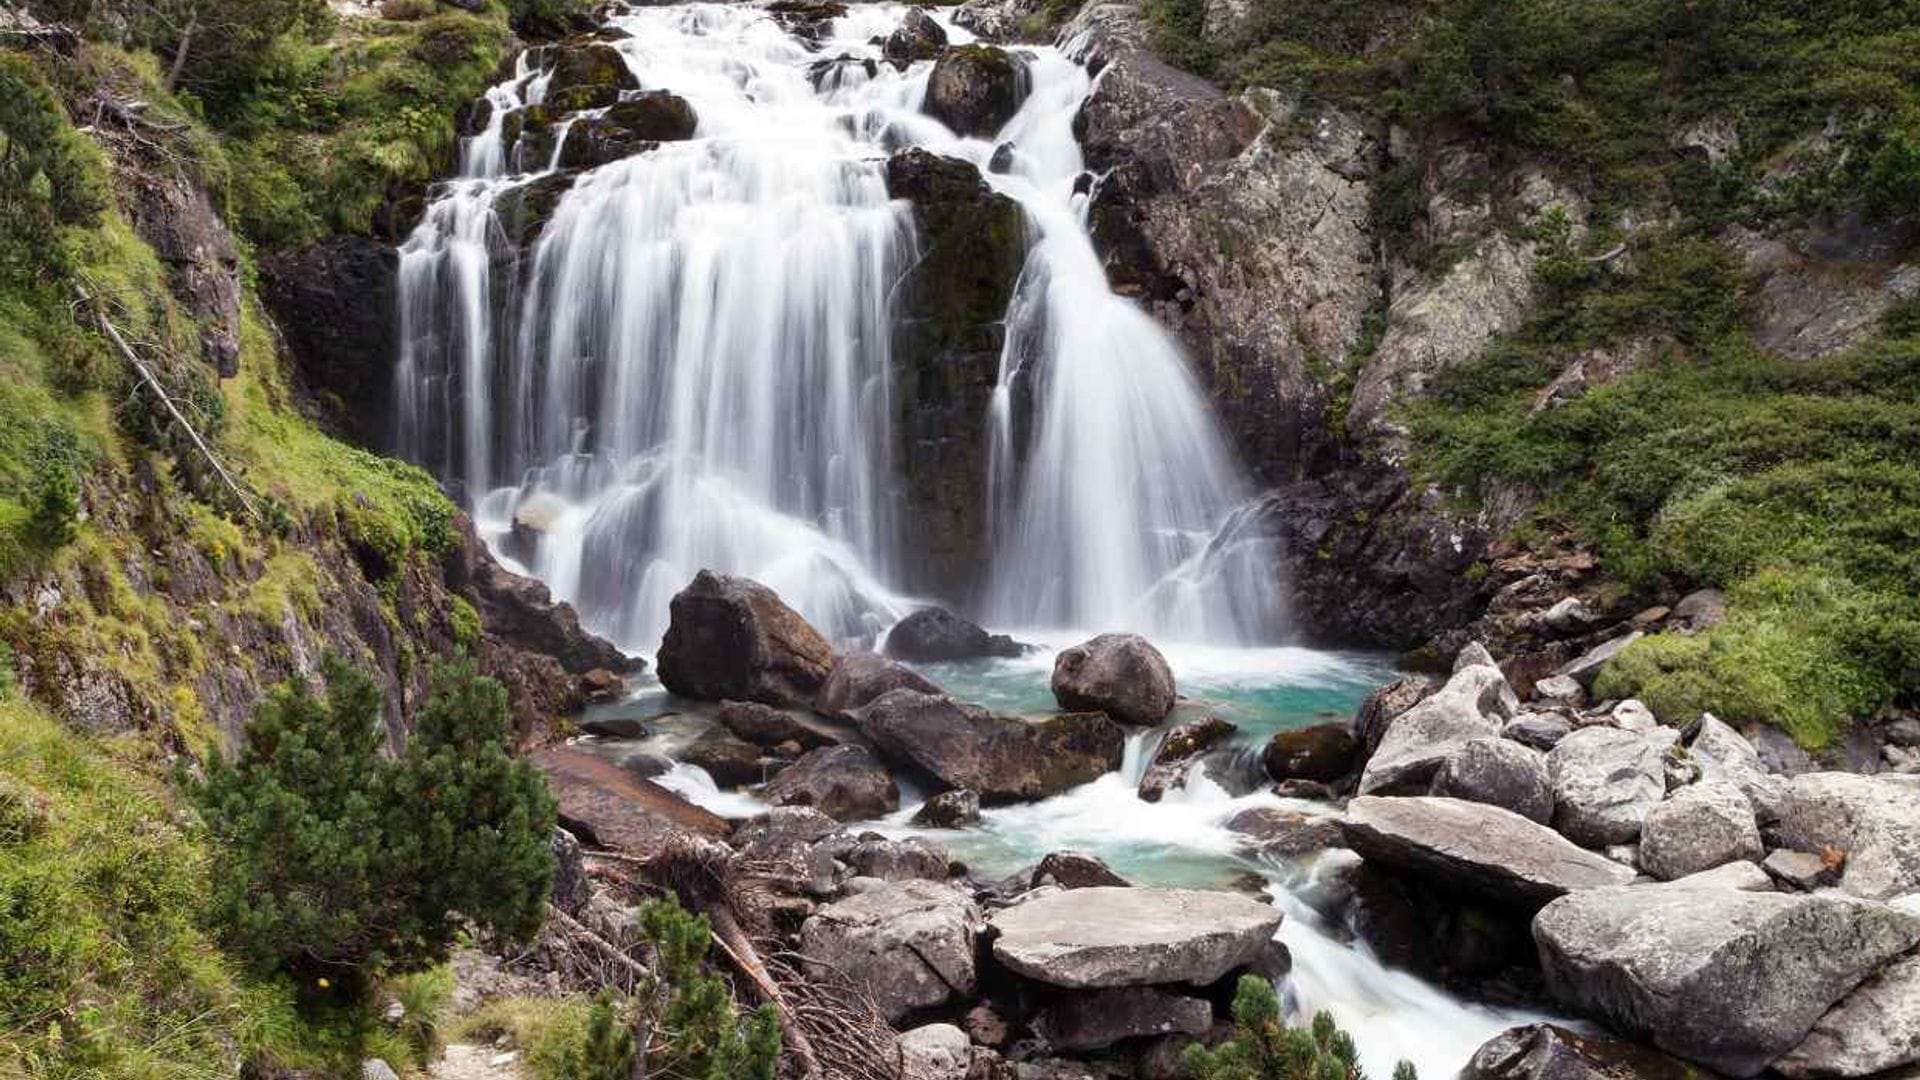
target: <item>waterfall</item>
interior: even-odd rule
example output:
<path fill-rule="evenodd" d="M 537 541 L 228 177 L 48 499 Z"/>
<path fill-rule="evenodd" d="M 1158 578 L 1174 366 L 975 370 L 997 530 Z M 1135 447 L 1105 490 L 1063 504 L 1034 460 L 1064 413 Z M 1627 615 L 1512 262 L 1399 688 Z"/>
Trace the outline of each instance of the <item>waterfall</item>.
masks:
<path fill-rule="evenodd" d="M 994 187 L 1023 206 L 1034 238 L 1009 311 L 1000 382 L 981 427 L 991 461 L 977 497 L 988 500 L 995 549 L 982 614 L 1007 626 L 1137 630 L 1179 639 L 1246 643 L 1280 628 L 1271 552 L 1233 513 L 1249 492 L 1180 351 L 1145 312 L 1110 291 L 1086 230 L 1083 164 L 1070 124 L 1091 83 L 1084 68 L 1059 49 L 1025 49 L 1031 95 L 995 140 L 961 139 L 919 111 L 931 65 L 841 64 L 824 73 L 809 70 L 822 57 L 874 58 L 905 8 L 865 4 L 831 23 L 816 51 L 753 5 L 688 4 L 639 8 L 612 17 L 618 52 L 642 89 L 678 93 L 698 114 L 696 135 L 571 175 L 556 175 L 561 145 L 536 156 L 505 133 L 546 97 L 548 75 L 534 50 L 486 97 L 486 126 L 463 145 L 460 176 L 442 186 L 401 253 L 397 445 L 458 489 L 488 541 L 578 607 L 586 624 L 633 652 L 652 652 L 665 625 L 669 598 L 703 566 L 758 578 L 836 639 L 869 641 L 914 604 L 894 587 L 915 552 L 898 550 L 898 480 L 891 458 L 893 293 L 917 251 L 911 209 L 886 194 L 885 159 L 908 144 L 974 162 Z M 504 222 L 554 180 L 566 185 L 530 250 L 517 251 Z M 1031 387 L 1024 445 L 1016 444 L 1016 379 Z M 1013 168 L 997 175 L 986 168 L 997 146 L 1011 143 Z"/>

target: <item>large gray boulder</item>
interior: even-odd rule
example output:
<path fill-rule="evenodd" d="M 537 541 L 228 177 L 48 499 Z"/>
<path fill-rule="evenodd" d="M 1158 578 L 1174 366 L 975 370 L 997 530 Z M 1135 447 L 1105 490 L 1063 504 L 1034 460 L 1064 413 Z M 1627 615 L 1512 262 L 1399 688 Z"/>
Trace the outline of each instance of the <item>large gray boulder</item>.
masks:
<path fill-rule="evenodd" d="M 966 1080 L 973 1056 L 972 1043 L 967 1033 L 951 1024 L 929 1024 L 904 1033 L 899 1037 L 898 1045 L 904 1067 L 903 1080 Z"/>
<path fill-rule="evenodd" d="M 1911 954 L 1886 966 L 1850 993 L 1818 1020 L 1806 1038 L 1773 1065 L 1774 1069 L 1796 1080 L 1820 1077 L 1864 1077 L 1920 1062 L 1920 954 Z"/>
<path fill-rule="evenodd" d="M 809 806 L 841 822 L 879 818 L 899 807 L 899 790 L 893 779 L 865 747 L 846 745 L 808 751 L 761 790 L 762 796 L 775 806 Z"/>
<path fill-rule="evenodd" d="M 1546 755 L 1555 796 L 1554 826 L 1575 843 L 1595 848 L 1636 841 L 1647 813 L 1665 797 L 1664 748 L 1660 739 L 1613 727 L 1591 726 L 1570 733 Z"/>
<path fill-rule="evenodd" d="M 1430 788 L 1432 795 L 1500 806 L 1532 821 L 1546 823 L 1551 817 L 1554 803 L 1551 781 L 1542 754 L 1518 742 L 1502 737 L 1482 737 L 1467 741 L 1443 760 Z"/>
<path fill-rule="evenodd" d="M 1446 798 L 1362 796 L 1352 800 L 1341 826 L 1348 846 L 1367 859 L 1451 888 L 1513 906 L 1534 908 L 1574 890 L 1626 884 L 1636 876 L 1632 869 L 1574 845 L 1547 827 L 1497 806 Z"/>
<path fill-rule="evenodd" d="M 1892 775 L 1869 776 L 1837 772 L 1806 773 L 1791 780 L 1781 805 L 1780 836 L 1782 846 L 1813 853 L 1829 847 L 1846 853 L 1846 863 L 1838 887 L 1857 896 L 1884 899 L 1920 890 L 1920 777 Z"/>
<path fill-rule="evenodd" d="M 1126 735 L 1101 713 L 1073 713 L 1038 719 L 999 716 L 948 697 L 903 689 L 892 691 L 849 714 L 883 757 L 930 777 L 944 788 L 974 790 L 984 806 L 1043 798 L 1093 780 L 1120 766 Z"/>
<path fill-rule="evenodd" d="M 1104 711 L 1117 723 L 1141 726 L 1153 725 L 1164 719 L 1174 706 L 1176 696 L 1174 678 L 1164 656 L 1147 640 L 1135 634 L 1103 634 L 1057 654 L 1051 681 L 1052 691 L 1061 708 L 1071 711 Z"/>
<path fill-rule="evenodd" d="M 1551 903 L 1534 918 L 1533 931 L 1548 986 L 1560 1001 L 1669 1051 L 1734 1077 L 1751 1077 L 1802 1042 L 1827 1010 L 1884 963 L 1920 943 L 1920 920 L 1881 904 L 1838 895 L 1797 895 L 1656 885 L 1580 890 Z"/>
<path fill-rule="evenodd" d="M 1442 688 L 1393 719 L 1362 772 L 1358 788 L 1361 794 L 1420 794 L 1426 791 L 1443 761 L 1470 740 L 1499 734 L 1505 722 L 1517 713 L 1518 699 L 1497 667 L 1490 664 L 1470 663 L 1457 669 Z"/>
<path fill-rule="evenodd" d="M 829 672 L 814 702 L 814 710 L 825 716 L 843 719 L 852 711 L 895 689 L 909 689 L 928 694 L 942 694 L 941 688 L 925 677 L 904 665 L 874 653 L 859 652 L 840 656 Z"/>
<path fill-rule="evenodd" d="M 1748 798 L 1759 821 L 1769 823 L 1778 819 L 1786 785 L 1785 779 L 1770 773 L 1764 765 L 1756 748 L 1742 735 L 1709 713 L 1701 716 L 1698 728 L 1688 746 L 1689 757 L 1699 766 L 1703 780 L 1722 780 L 1735 784 Z"/>
<path fill-rule="evenodd" d="M 862 987 L 891 1024 L 915 1011 L 969 999 L 976 988 L 975 947 L 983 926 L 981 913 L 971 900 L 946 886 L 918 879 L 875 885 L 821 909 L 801 927 L 801 951 L 814 978 L 845 977 Z"/>
<path fill-rule="evenodd" d="M 1052 986 L 1076 989 L 1185 983 L 1202 987 L 1257 961 L 1283 921 L 1280 911 L 1245 896 L 1228 892 L 1148 888 L 1098 887 L 1063 891 L 1035 898 L 993 913 L 988 920 L 996 933 L 992 953 L 1002 965 L 1022 977 Z"/>
<path fill-rule="evenodd" d="M 1032 1026 L 1054 1052 L 1079 1053 L 1102 1049 L 1126 1039 L 1147 1036 L 1183 1035 L 1196 1036 L 1205 1033 L 1212 1024 L 1212 1005 L 1204 999 L 1147 987 L 1120 987 L 1066 995 L 1055 1000 L 1041 1011 Z"/>
<path fill-rule="evenodd" d="M 1766 854 L 1750 802 L 1738 787 L 1724 780 L 1707 780 L 1685 787 L 1649 811 L 1642 827 L 1639 852 L 1639 864 L 1649 874 L 1663 880 L 1674 880 L 1735 861 L 1756 862 Z"/>
<path fill-rule="evenodd" d="M 662 683 L 671 693 L 702 700 L 743 700 L 778 706 L 810 704 L 833 664 L 833 650 L 824 637 L 769 589 L 753 580 L 702 571 L 670 603 L 670 621 L 657 658 L 657 672 Z"/>
<path fill-rule="evenodd" d="M 1593 680 L 1608 662 L 1629 646 L 1644 636 L 1643 631 L 1635 630 L 1595 646 L 1558 669 L 1555 674 L 1573 678 L 1583 686 L 1590 686 Z"/>

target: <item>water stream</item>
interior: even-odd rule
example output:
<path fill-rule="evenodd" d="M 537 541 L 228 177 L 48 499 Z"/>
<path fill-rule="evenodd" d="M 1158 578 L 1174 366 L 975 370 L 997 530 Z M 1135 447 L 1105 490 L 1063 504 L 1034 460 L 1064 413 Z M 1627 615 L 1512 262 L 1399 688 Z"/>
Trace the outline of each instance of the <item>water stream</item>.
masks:
<path fill-rule="evenodd" d="M 979 426 L 991 459 L 979 490 L 989 507 L 995 552 L 976 615 L 1048 647 L 1020 660 L 936 667 L 928 672 L 958 696 L 1012 712 L 1048 710 L 1052 649 L 1104 630 L 1138 629 L 1166 647 L 1185 691 L 1229 715 L 1247 739 L 1350 710 L 1388 672 L 1374 660 L 1272 645 L 1286 628 L 1269 544 L 1241 510 L 1250 490 L 1177 346 L 1144 311 L 1111 291 L 1087 232 L 1084 164 L 1070 124 L 1092 85 L 1074 43 L 1025 50 L 1030 96 L 994 139 L 962 139 L 920 112 L 931 65 L 841 64 L 823 78 L 809 70 L 822 57 L 873 58 L 906 9 L 888 4 L 857 4 L 811 48 L 753 5 L 689 4 L 638 8 L 612 17 L 619 51 L 641 87 L 681 94 L 698 114 L 697 136 L 561 178 L 558 150 L 532 155 L 508 133 L 547 93 L 548 75 L 532 52 L 488 96 L 487 121 L 401 251 L 397 443 L 460 491 L 502 559 L 542 578 L 595 629 L 633 653 L 652 653 L 666 624 L 669 598 L 703 566 L 761 580 L 838 641 L 872 642 L 918 602 L 896 586 L 917 553 L 900 549 L 891 430 L 893 293 L 919 251 L 911 207 L 887 196 L 885 160 L 907 145 L 970 161 L 1027 215 L 1030 247 L 1007 316 L 999 385 Z M 1467 1005 L 1380 963 L 1302 901 L 1315 866 L 1250 863 L 1222 824 L 1237 810 L 1278 800 L 1204 778 L 1155 805 L 1134 795 L 1151 743 L 1139 737 L 1121 771 L 1045 802 L 989 811 L 980 827 L 938 838 L 979 872 L 1008 873 L 1059 847 L 1091 850 L 1140 883 L 1221 885 L 1237 874 L 1260 873 L 1289 917 L 1281 934 L 1296 956 L 1290 991 L 1300 1009 L 1331 1008 L 1352 1031 L 1374 1076 L 1408 1056 L 1430 1077 L 1449 1076 L 1480 1041 L 1522 1017 Z M 566 186 L 531 251 L 511 259 L 506 208 L 554 180 Z M 744 817 L 760 804 L 680 764 L 663 781 L 718 812 Z M 647 714 L 672 706 L 654 689 L 622 708 Z M 510 543 L 516 523 L 544 535 L 532 555 Z M 1015 417 L 1017 378 L 1031 385 L 1031 416 Z M 877 828 L 909 832 L 910 805 Z M 1012 147 L 1010 170 L 987 167 L 1002 144 Z M 939 16 L 956 44 L 970 37 Z"/>

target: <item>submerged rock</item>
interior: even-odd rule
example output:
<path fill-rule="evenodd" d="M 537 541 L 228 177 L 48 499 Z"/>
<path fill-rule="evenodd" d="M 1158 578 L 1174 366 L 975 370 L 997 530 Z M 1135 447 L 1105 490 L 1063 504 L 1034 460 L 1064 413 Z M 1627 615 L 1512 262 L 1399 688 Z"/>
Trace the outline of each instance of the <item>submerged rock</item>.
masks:
<path fill-rule="evenodd" d="M 1547 827 L 1497 806 L 1436 797 L 1362 797 L 1352 800 L 1341 826 L 1348 845 L 1367 859 L 1457 890 L 1518 907 L 1537 907 L 1572 891 L 1632 882 L 1634 870 L 1576 846 Z"/>
<path fill-rule="evenodd" d="M 1147 640 L 1135 634 L 1103 634 L 1057 654 L 1051 684 L 1055 698 L 1064 710 L 1103 712 L 1120 724 L 1147 726 L 1163 720 L 1174 706 L 1176 696 L 1173 675 L 1163 655 Z"/>
<path fill-rule="evenodd" d="M 822 909 L 801 928 L 801 949 L 815 978 L 850 978 L 866 992 L 889 1023 L 896 1023 L 914 1011 L 970 999 L 976 987 L 975 945 L 983 926 L 980 910 L 966 897 L 945 886 L 926 881 L 912 880 L 876 885 Z"/>
<path fill-rule="evenodd" d="M 1007 51 L 990 45 L 975 44 L 950 48 L 937 60 L 929 77 L 923 110 L 961 136 L 991 137 L 1013 116 L 1027 95 L 1029 85 L 1023 62 Z"/>
<path fill-rule="evenodd" d="M 761 794 L 775 806 L 810 806 L 842 822 L 879 818 L 899 807 L 899 791 L 892 778 L 864 746 L 838 746 L 808 751 L 763 789 Z"/>
<path fill-rule="evenodd" d="M 1547 905 L 1534 920 L 1533 931 L 1547 983 L 1558 1000 L 1603 1019 L 1625 1033 L 1652 1040 L 1659 1047 L 1735 1077 L 1753 1076 L 1804 1040 L 1826 1011 L 1881 965 L 1920 943 L 1920 919 L 1873 902 L 1832 894 L 1814 896 L 1654 885 L 1580 890 Z"/>
<path fill-rule="evenodd" d="M 1258 962 L 1282 920 L 1280 911 L 1235 893 L 1174 889 L 1096 887 L 1063 891 L 1038 897 L 993 913 L 988 921 L 997 934 L 992 953 L 1007 969 L 1033 981 L 1071 989 L 1174 984 L 1209 985 L 1231 972 Z"/>
<path fill-rule="evenodd" d="M 659 679 L 671 693 L 704 700 L 746 700 L 781 706 L 810 704 L 831 668 L 835 655 L 825 639 L 771 590 L 751 580 L 702 570 L 670 603 L 671 620 L 657 657 Z"/>
<path fill-rule="evenodd" d="M 903 689 L 892 691 L 851 714 L 882 756 L 930 776 L 945 788 L 974 790 L 986 806 L 1042 798 L 1093 780 L 1118 767 L 1124 751 L 1125 733 L 1100 713 L 1073 713 L 1038 719 L 999 716 L 948 697 Z"/>
<path fill-rule="evenodd" d="M 1014 658 L 1023 654 L 1023 648 L 1008 636 L 990 634 L 983 628 L 942 607 L 925 607 L 912 612 L 889 631 L 885 645 L 887 655 L 913 662 L 935 662 L 999 657 Z"/>

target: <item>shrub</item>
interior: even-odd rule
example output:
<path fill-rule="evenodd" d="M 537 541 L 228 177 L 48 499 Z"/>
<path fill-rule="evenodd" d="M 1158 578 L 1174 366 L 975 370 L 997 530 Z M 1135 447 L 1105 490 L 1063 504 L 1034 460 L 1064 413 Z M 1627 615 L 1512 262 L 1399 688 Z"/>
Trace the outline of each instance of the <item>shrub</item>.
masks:
<path fill-rule="evenodd" d="M 658 1033 L 662 1047 L 658 1053 L 648 1050 L 648 1074 L 681 1077 L 691 1080 L 775 1080 L 780 1053 L 780 1035 L 772 1006 L 762 1006 L 743 1021 L 736 1019 L 726 981 L 702 969 L 712 936 L 707 918 L 689 914 L 672 900 L 654 900 L 640 908 L 641 931 L 655 952 L 655 982 L 643 990 L 641 1007 L 647 1012 L 647 1029 Z"/>
<path fill-rule="evenodd" d="M 66 257 L 55 239 L 56 227 L 92 225 L 108 204 L 104 168 L 96 146 L 72 128 L 60 103 L 34 63 L 21 53 L 0 52 L 0 280 L 33 280 L 48 270 L 64 272 Z"/>
<path fill-rule="evenodd" d="M 1289 1028 L 1282 1019 L 1279 1001 L 1271 983 L 1256 974 L 1242 975 L 1233 1001 L 1234 1036 L 1213 1049 L 1196 1044 L 1187 1050 L 1186 1065 L 1193 1080 L 1365 1080 L 1352 1039 L 1325 1010 L 1314 1015 L 1309 1029 Z M 1394 1080 L 1417 1080 L 1411 1063 L 1403 1061 L 1394 1070 Z"/>
<path fill-rule="evenodd" d="M 548 838 L 555 816 L 539 774 L 507 756 L 508 707 L 505 691 L 463 661 L 436 670 L 431 694 L 398 761 L 383 758 L 382 698 L 373 681 L 335 657 L 325 662 L 326 696 L 318 698 L 299 680 L 276 688 L 260 709 L 233 764 L 211 754 L 205 780 L 189 788 L 219 846 L 214 875 L 214 906 L 229 942 L 258 969 L 328 979 L 352 992 L 377 973 L 415 971 L 444 958 L 460 917 L 512 940 L 537 930 L 553 871 Z"/>

